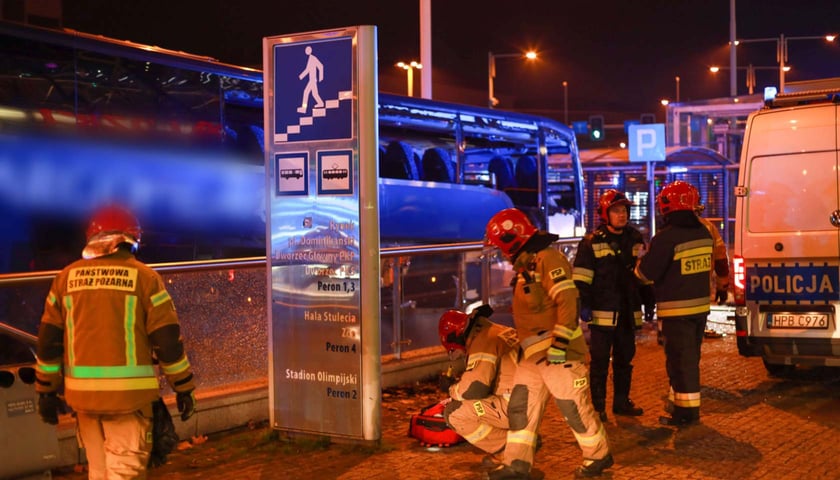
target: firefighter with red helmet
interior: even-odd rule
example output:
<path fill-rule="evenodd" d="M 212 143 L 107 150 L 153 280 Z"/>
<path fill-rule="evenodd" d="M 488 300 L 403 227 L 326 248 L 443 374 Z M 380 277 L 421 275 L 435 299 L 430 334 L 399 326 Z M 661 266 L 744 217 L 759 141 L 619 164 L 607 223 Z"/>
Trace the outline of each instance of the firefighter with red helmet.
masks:
<path fill-rule="evenodd" d="M 519 339 L 519 359 L 508 409 L 510 425 L 502 465 L 487 474 L 490 479 L 526 479 L 532 466 L 537 442 L 537 432 L 547 399 L 551 394 L 567 421 L 583 453 L 584 461 L 574 472 L 577 477 L 597 477 L 614 463 L 605 429 L 594 410 L 590 396 L 588 366 L 586 362 L 588 348 L 578 321 L 578 292 L 572 279 L 571 267 L 565 256 L 551 245 L 558 236 L 537 230 L 521 210 L 510 208 L 496 213 L 487 224 L 485 241 L 487 245 L 495 246 L 513 266 L 514 273 L 512 306 L 514 323 Z"/>
<path fill-rule="evenodd" d="M 449 310 L 440 317 L 438 329 L 441 343 L 453 359 L 466 356 L 466 367 L 459 380 L 447 388 L 451 399 L 444 409 L 444 416 L 448 425 L 471 444 L 489 453 L 488 461 L 496 460 L 492 455 L 502 451 L 505 445 L 509 426 L 507 409 L 516 365 L 518 340 L 514 329 L 493 322 L 488 318 L 494 311 L 487 305 L 483 305 L 469 314 L 456 310 Z"/>
<path fill-rule="evenodd" d="M 62 402 L 58 395 L 62 388 L 66 402 L 76 412 L 78 433 L 87 457 L 90 478 L 144 478 L 152 446 L 152 403 L 158 399 L 160 388 L 154 362 L 159 362 L 161 372 L 175 392 L 177 405 L 183 422 L 195 413 L 194 382 L 190 364 L 185 353 L 175 307 L 159 274 L 134 258 L 141 239 L 141 228 L 135 217 L 122 207 L 108 206 L 96 212 L 89 223 L 82 258 L 65 267 L 53 280 L 45 305 L 38 336 L 36 376 L 36 390 L 39 394 L 39 414 L 46 423 L 57 424 Z"/>
<path fill-rule="evenodd" d="M 662 322 L 666 360 L 666 368 L 671 388 L 667 410 L 672 415 L 660 417 L 660 424 L 680 427 L 698 423 L 700 416 L 700 375 L 699 368 L 701 345 L 710 308 L 710 289 L 709 276 L 712 266 L 713 241 L 709 232 L 699 221 L 695 211 L 698 200 L 697 190 L 687 182 L 676 181 L 665 186 L 657 197 L 657 207 L 666 225 L 652 238 L 649 250 L 641 259 L 635 270 L 638 277 L 645 282 L 653 282 L 656 290 L 657 315 Z"/>
<path fill-rule="evenodd" d="M 630 398 L 630 393 L 633 369 L 632 362 L 636 352 L 635 331 L 642 326 L 642 303 L 645 302 L 645 315 L 648 320 L 653 320 L 654 299 L 651 285 L 642 284 L 632 272 L 644 248 L 644 241 L 641 233 L 629 224 L 629 209 L 632 202 L 622 193 L 614 189 L 609 189 L 600 196 L 598 210 L 601 221 L 600 226 L 581 240 L 575 256 L 573 278 L 580 293 L 581 305 L 581 319 L 589 323 L 591 362 L 590 371 L 592 402 L 602 422 L 607 421 L 606 406 L 607 381 L 611 358 L 613 371 L 613 414 L 638 417 L 644 413 Z"/>

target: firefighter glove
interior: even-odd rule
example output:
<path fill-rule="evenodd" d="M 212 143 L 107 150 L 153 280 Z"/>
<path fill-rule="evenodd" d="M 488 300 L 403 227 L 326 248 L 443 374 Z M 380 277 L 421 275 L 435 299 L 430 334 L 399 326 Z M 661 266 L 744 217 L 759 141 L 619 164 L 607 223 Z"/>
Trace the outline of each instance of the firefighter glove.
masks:
<path fill-rule="evenodd" d="M 546 359 L 548 363 L 553 364 L 561 364 L 566 362 L 566 350 L 551 346 L 547 351 Z"/>
<path fill-rule="evenodd" d="M 722 305 L 726 303 L 728 297 L 728 293 L 727 289 L 718 289 L 716 292 L 715 300 L 718 305 Z"/>
<path fill-rule="evenodd" d="M 43 422 L 53 425 L 58 425 L 58 415 L 61 410 L 62 414 L 64 410 L 63 403 L 56 393 L 43 393 L 39 395 L 38 412 Z"/>
<path fill-rule="evenodd" d="M 194 391 L 193 390 L 186 392 L 178 392 L 176 395 L 176 400 L 178 411 L 181 415 L 181 420 L 186 421 L 194 415 L 195 411 L 195 400 Z"/>
<path fill-rule="evenodd" d="M 581 307 L 580 310 L 580 317 L 582 321 L 587 322 L 591 322 L 592 318 L 592 312 L 591 308 L 587 307 Z"/>
<path fill-rule="evenodd" d="M 454 384 L 457 383 L 457 379 L 452 375 L 448 372 L 443 373 L 439 376 L 438 383 L 438 387 L 441 392 L 448 392 L 450 387 Z"/>

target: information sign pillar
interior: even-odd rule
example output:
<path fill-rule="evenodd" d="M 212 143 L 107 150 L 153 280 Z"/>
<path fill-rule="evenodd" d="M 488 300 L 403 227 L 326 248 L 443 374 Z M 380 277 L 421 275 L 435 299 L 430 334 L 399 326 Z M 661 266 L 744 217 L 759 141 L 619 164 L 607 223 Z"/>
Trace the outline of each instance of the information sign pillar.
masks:
<path fill-rule="evenodd" d="M 376 26 L 358 26 L 331 30 L 267 37 L 263 41 L 265 121 L 267 259 L 269 330 L 269 411 L 272 428 L 294 433 L 328 436 L 347 441 L 379 441 L 381 390 L 380 379 L 378 165 Z"/>

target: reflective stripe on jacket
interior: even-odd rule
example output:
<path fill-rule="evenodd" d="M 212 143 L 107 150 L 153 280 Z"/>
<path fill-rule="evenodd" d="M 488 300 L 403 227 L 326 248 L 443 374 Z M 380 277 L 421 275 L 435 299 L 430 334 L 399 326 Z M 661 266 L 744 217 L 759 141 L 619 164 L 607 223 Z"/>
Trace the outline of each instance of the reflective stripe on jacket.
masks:
<path fill-rule="evenodd" d="M 535 253 L 524 252 L 519 255 L 514 263 L 514 268 L 517 273 L 514 288 L 512 306 L 514 322 L 523 351 L 527 352 L 526 357 L 546 350 L 551 346 L 565 350 L 567 361 L 583 360 L 589 351 L 578 322 L 578 291 L 571 276 L 571 266 L 565 256 L 553 247 L 547 247 Z"/>
<path fill-rule="evenodd" d="M 633 273 L 636 261 L 644 248 L 644 243 L 641 233 L 629 225 L 624 228 L 621 234 L 611 233 L 603 223 L 599 228 L 584 237 L 579 243 L 574 263 L 573 278 L 580 293 L 582 306 L 592 309 L 592 325 L 615 327 L 618 317 L 623 305 L 632 311 L 635 326 L 642 326 L 641 302 L 639 291 L 640 282 Z"/>
<path fill-rule="evenodd" d="M 659 231 L 651 241 L 650 249 L 641 260 L 636 270 L 638 275 L 644 280 L 651 280 L 656 284 L 657 316 L 661 318 L 707 314 L 710 310 L 710 296 L 709 273 L 712 267 L 712 256 L 713 244 L 711 236 L 706 228 L 699 223 L 692 227 L 670 225 Z"/>

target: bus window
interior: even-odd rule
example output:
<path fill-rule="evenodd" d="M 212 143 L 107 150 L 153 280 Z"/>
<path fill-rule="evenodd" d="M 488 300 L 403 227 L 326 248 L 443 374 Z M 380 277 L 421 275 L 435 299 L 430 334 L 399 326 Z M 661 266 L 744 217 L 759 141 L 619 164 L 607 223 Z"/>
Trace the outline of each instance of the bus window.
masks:
<path fill-rule="evenodd" d="M 262 72 L 192 55 L 71 31 L 58 31 L 0 22 L 0 209 L 0 225 L 6 233 L 0 239 L 0 274 L 55 269 L 76 256 L 83 238 L 73 236 L 93 209 L 106 202 L 122 203 L 135 211 L 145 227 L 140 259 L 152 263 L 265 256 L 265 187 Z M 481 241 L 487 220 L 500 209 L 516 206 L 527 212 L 537 225 L 568 238 L 583 232 L 582 185 L 574 133 L 564 125 L 542 117 L 421 99 L 379 94 L 380 177 L 379 190 L 381 246 Z M 278 172 L 289 178 L 299 178 L 303 171 Z"/>

